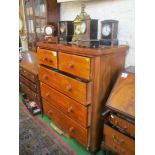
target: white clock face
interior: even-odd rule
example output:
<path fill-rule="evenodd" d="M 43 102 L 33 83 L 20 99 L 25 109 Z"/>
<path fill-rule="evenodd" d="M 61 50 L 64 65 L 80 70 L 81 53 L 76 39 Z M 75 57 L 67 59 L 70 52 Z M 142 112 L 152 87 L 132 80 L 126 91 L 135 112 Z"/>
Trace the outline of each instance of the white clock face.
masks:
<path fill-rule="evenodd" d="M 111 32 L 111 26 L 106 24 L 105 24 L 102 29 L 102 35 L 106 36 L 110 36 L 109 35 Z"/>
<path fill-rule="evenodd" d="M 86 29 L 86 22 L 82 22 L 81 25 L 81 32 L 82 34 L 85 33 Z"/>
<path fill-rule="evenodd" d="M 48 35 L 52 35 L 53 33 L 53 29 L 50 27 L 46 27 L 45 29 L 45 33 Z"/>
<path fill-rule="evenodd" d="M 75 33 L 75 34 L 79 35 L 81 31 L 81 25 L 79 23 L 77 26 L 76 24 Z"/>

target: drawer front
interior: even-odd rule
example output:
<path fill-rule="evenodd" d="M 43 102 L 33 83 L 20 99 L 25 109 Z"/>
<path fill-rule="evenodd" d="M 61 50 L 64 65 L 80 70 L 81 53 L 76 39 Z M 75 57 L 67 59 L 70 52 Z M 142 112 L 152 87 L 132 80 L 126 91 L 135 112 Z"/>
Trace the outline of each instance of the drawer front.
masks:
<path fill-rule="evenodd" d="M 135 125 L 131 123 L 130 123 L 123 119 L 113 114 L 110 114 L 108 117 L 108 121 L 117 128 L 123 132 L 127 133 L 128 134 L 133 137 L 135 137 Z"/>
<path fill-rule="evenodd" d="M 38 60 L 39 64 L 43 64 L 50 67 L 57 68 L 57 52 L 55 51 L 47 50 L 38 48 L 37 53 Z"/>
<path fill-rule="evenodd" d="M 33 83 L 27 79 L 20 75 L 19 78 L 19 80 L 31 89 L 31 90 L 36 91 L 37 91 L 37 85 Z"/>
<path fill-rule="evenodd" d="M 81 125 L 85 127 L 87 127 L 87 111 L 88 113 L 87 107 L 84 106 L 75 101 L 63 94 L 50 87 L 45 84 L 41 83 L 41 96 L 48 101 L 49 104 L 59 109 L 69 117 Z"/>
<path fill-rule="evenodd" d="M 91 83 L 88 83 L 82 82 L 67 76 L 54 71 L 41 66 L 38 67 L 39 71 L 39 78 L 41 82 L 46 83 L 46 84 L 51 86 L 51 87 L 55 88 L 60 91 L 64 94 L 68 96 L 85 105 L 89 103 L 90 103 L 91 97 L 91 91 L 90 86 L 91 88 Z"/>
<path fill-rule="evenodd" d="M 85 79 L 89 80 L 91 75 L 91 59 L 87 57 L 85 57 L 69 54 L 63 53 L 59 53 L 59 69 L 63 71 L 74 75 Z"/>
<path fill-rule="evenodd" d="M 104 132 L 103 130 L 105 145 L 112 149 L 112 150 L 118 152 L 116 153 L 127 154 L 134 155 L 135 151 L 135 141 L 132 139 L 119 132 L 116 130 L 105 124 L 104 125 Z"/>
<path fill-rule="evenodd" d="M 74 138 L 78 141 L 85 146 L 87 146 L 87 129 L 86 129 L 82 127 L 74 121 L 72 120 L 68 117 L 62 113 L 62 112 L 50 105 L 49 104 L 49 103 L 44 100 L 43 101 L 43 109 L 45 114 L 54 121 L 54 123 L 60 127 L 62 129 L 67 132 L 70 136 Z"/>
<path fill-rule="evenodd" d="M 34 101 L 39 102 L 39 98 L 38 94 L 32 91 L 31 89 L 21 82 L 20 83 L 20 87 L 22 92 L 25 93 L 28 99 Z"/>
<path fill-rule="evenodd" d="M 37 82 L 37 76 L 33 74 L 22 68 L 20 68 L 20 74 L 24 76 L 28 79 L 35 83 Z"/>

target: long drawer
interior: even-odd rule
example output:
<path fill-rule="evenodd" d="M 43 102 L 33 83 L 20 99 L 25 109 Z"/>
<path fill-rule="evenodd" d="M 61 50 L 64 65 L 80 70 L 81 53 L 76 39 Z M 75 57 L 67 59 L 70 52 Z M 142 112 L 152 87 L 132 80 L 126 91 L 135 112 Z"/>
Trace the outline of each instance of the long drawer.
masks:
<path fill-rule="evenodd" d="M 134 155 L 135 153 L 135 141 L 132 139 L 119 132 L 116 130 L 105 124 L 104 125 L 104 132 L 103 130 L 104 138 L 104 142 L 106 146 L 115 152 L 121 154 L 130 155 Z"/>
<path fill-rule="evenodd" d="M 85 79 L 90 80 L 91 76 L 91 59 L 88 57 L 79 56 L 65 53 L 61 53 L 60 51 L 59 56 L 59 69 L 63 71 L 74 75 Z"/>
<path fill-rule="evenodd" d="M 37 52 L 37 56 L 38 58 L 39 64 L 43 64 L 50 67 L 57 68 L 57 53 L 58 52 L 54 51 L 43 49 L 38 48 Z"/>
<path fill-rule="evenodd" d="M 33 91 L 31 89 L 21 82 L 20 83 L 21 92 L 25 93 L 28 99 L 32 100 L 33 101 L 39 102 L 39 95 Z"/>
<path fill-rule="evenodd" d="M 112 114 L 110 114 L 107 119 L 108 119 L 109 122 L 114 126 L 123 132 L 127 133 L 128 134 L 133 137 L 135 137 L 135 125 L 121 118 L 116 115 Z"/>
<path fill-rule="evenodd" d="M 50 105 L 54 106 L 59 109 L 69 117 L 81 125 L 85 127 L 89 126 L 88 125 L 87 117 L 88 109 L 88 108 L 80 104 L 74 100 L 59 92 L 54 89 L 43 83 L 40 84 L 41 88 L 41 96 L 45 99 L 47 100 Z"/>
<path fill-rule="evenodd" d="M 51 86 L 51 87 L 55 88 L 60 91 L 66 95 L 79 102 L 85 105 L 90 104 L 91 102 L 91 84 L 89 81 L 88 83 L 84 82 L 78 80 L 65 75 L 60 73 L 46 68 L 41 66 L 38 67 L 39 73 L 39 80 L 46 84 Z"/>
<path fill-rule="evenodd" d="M 37 90 L 37 85 L 33 83 L 29 80 L 27 79 L 23 76 L 19 75 L 19 81 L 20 81 L 30 88 L 32 90 L 36 92 Z"/>
<path fill-rule="evenodd" d="M 37 76 L 24 69 L 21 67 L 20 67 L 19 71 L 21 75 L 25 76 L 26 78 L 35 83 L 37 82 Z"/>
<path fill-rule="evenodd" d="M 74 121 L 65 115 L 60 111 L 56 108 L 52 106 L 47 102 L 44 99 L 43 101 L 43 108 L 44 112 L 49 118 L 53 120 L 56 125 L 57 125 L 62 129 L 67 132 L 70 136 L 74 138 L 78 141 L 85 146 L 87 146 L 87 129 L 86 129 L 82 127 Z"/>

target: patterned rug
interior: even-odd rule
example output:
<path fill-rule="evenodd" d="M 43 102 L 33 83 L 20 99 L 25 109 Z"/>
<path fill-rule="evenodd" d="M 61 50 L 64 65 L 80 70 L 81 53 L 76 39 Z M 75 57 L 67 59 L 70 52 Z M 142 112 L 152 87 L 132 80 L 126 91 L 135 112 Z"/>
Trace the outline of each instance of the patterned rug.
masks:
<path fill-rule="evenodd" d="M 29 113 L 22 103 L 20 103 L 19 110 L 19 155 L 75 155 L 75 151 L 74 153 L 68 145 L 67 145 L 56 135 L 42 122 L 36 117 L 34 117 L 30 114 Z"/>

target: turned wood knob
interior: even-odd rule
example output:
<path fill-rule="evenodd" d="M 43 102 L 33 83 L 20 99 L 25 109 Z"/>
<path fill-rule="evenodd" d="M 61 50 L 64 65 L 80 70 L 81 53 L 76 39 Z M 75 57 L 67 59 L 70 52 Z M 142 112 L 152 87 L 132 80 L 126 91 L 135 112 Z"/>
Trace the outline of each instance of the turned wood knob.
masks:
<path fill-rule="evenodd" d="M 43 75 L 43 77 L 46 81 L 48 78 L 48 76 L 47 75 Z"/>
<path fill-rule="evenodd" d="M 66 87 L 66 91 L 67 91 L 71 92 L 72 90 L 72 89 L 71 85 L 67 85 Z"/>
<path fill-rule="evenodd" d="M 68 66 L 70 68 L 74 68 L 74 64 L 73 63 L 69 63 Z"/>
<path fill-rule="evenodd" d="M 45 96 L 48 97 L 51 95 L 48 93 L 46 93 Z"/>
<path fill-rule="evenodd" d="M 48 115 L 52 115 L 52 111 L 50 110 L 46 113 L 48 113 Z"/>
<path fill-rule="evenodd" d="M 69 107 L 68 110 L 69 114 L 71 112 L 73 112 L 73 108 L 71 107 Z"/>
<path fill-rule="evenodd" d="M 49 62 L 52 63 L 53 63 L 53 60 L 50 59 Z"/>
<path fill-rule="evenodd" d="M 73 126 L 72 128 L 71 126 L 69 129 L 69 132 L 73 132 L 74 130 Z"/>
<path fill-rule="evenodd" d="M 49 58 L 45 57 L 44 56 L 43 61 L 47 61 L 48 59 Z"/>

